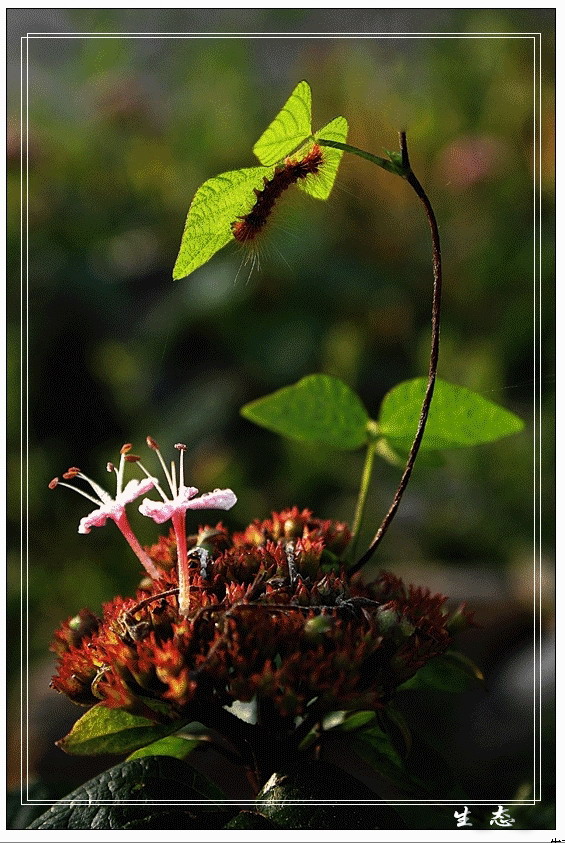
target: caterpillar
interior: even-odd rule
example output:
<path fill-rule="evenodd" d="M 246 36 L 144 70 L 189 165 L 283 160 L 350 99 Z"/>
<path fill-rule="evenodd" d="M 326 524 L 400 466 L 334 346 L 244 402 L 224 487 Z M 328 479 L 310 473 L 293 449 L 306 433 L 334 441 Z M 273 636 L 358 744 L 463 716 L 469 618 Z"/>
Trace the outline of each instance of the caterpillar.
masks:
<path fill-rule="evenodd" d="M 264 227 L 277 200 L 286 188 L 310 175 L 317 174 L 324 160 L 320 146 L 315 144 L 303 159 L 299 160 L 287 158 L 284 164 L 277 167 L 271 179 L 264 177 L 263 182 L 264 186 L 262 190 L 254 189 L 256 200 L 254 206 L 245 216 L 239 217 L 231 224 L 233 236 L 239 243 L 247 243 L 253 240 Z"/>

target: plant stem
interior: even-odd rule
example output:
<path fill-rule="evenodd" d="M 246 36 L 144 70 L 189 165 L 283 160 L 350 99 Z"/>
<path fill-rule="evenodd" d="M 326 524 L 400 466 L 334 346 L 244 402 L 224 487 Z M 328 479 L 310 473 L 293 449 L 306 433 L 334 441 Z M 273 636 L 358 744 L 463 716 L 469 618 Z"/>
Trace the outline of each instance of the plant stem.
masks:
<path fill-rule="evenodd" d="M 336 141 L 321 139 L 317 139 L 318 145 L 339 149 L 354 154 L 365 159 L 387 171 L 397 175 L 402 175 L 397 166 L 391 161 L 368 152 L 354 146 Z"/>
<path fill-rule="evenodd" d="M 348 552 L 348 556 L 352 559 L 355 555 L 355 551 L 359 533 L 362 522 L 372 474 L 375 453 L 378 439 L 372 437 L 368 443 L 359 492 L 357 500 L 352 529 L 351 541 Z"/>
<path fill-rule="evenodd" d="M 401 161 L 398 165 L 348 145 L 332 141 L 318 140 L 319 145 L 342 149 L 364 158 L 387 170 L 403 177 L 411 186 L 423 205 L 431 232 L 433 281 L 431 347 L 427 385 L 416 432 L 399 485 L 389 509 L 368 548 L 358 561 L 349 568 L 349 573 L 353 574 L 360 570 L 372 556 L 384 536 L 394 517 L 409 481 L 424 433 L 435 385 L 439 352 L 442 275 L 440 238 L 436 218 L 430 201 L 422 186 L 411 169 L 405 132 L 399 133 Z"/>

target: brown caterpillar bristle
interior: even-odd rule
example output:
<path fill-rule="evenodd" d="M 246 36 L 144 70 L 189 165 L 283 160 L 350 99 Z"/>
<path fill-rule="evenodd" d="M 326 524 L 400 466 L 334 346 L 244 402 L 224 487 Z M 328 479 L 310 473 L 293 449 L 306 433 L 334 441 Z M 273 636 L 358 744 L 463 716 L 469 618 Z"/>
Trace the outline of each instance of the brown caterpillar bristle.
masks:
<path fill-rule="evenodd" d="M 233 236 L 239 243 L 246 243 L 254 239 L 263 228 L 278 198 L 287 188 L 310 175 L 317 174 L 323 161 L 322 149 L 316 143 L 304 158 L 299 160 L 287 158 L 282 166 L 277 167 L 271 179 L 263 178 L 263 190 L 254 189 L 256 201 L 252 209 L 244 216 L 239 218 L 231 224 Z"/>

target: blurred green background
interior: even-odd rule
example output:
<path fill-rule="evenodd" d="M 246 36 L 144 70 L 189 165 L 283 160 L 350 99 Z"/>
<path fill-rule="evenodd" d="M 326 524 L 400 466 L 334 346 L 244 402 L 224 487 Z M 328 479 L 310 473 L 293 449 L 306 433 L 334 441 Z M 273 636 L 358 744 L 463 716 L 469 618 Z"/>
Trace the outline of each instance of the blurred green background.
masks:
<path fill-rule="evenodd" d="M 200 183 L 220 172 L 256 164 L 250 148 L 301 78 L 312 85 L 314 129 L 341 113 L 350 121 L 349 142 L 378 154 L 396 148 L 398 129 L 407 129 L 412 165 L 434 202 L 443 242 L 445 285 L 439 375 L 511 408 L 526 420 L 526 431 L 497 444 L 446 454 L 442 468 L 416 467 L 408 492 L 374 563 L 471 604 L 484 628 L 467 636 L 465 647 L 496 683 L 516 658 L 526 662 L 514 670 L 527 714 L 514 711 L 502 678 L 499 703 L 472 698 L 466 720 L 449 728 L 469 782 L 502 784 L 507 799 L 532 776 L 532 675 L 534 390 L 533 39 L 521 39 L 259 38 L 29 39 L 29 647 L 31 667 L 48 680 L 47 649 L 55 625 L 79 609 L 135 589 L 138 563 L 113 525 L 79 537 L 76 526 L 90 504 L 64 489 L 49 492 L 47 482 L 73 464 L 104 484 L 106 464 L 127 440 L 152 463 L 143 441 L 149 432 L 169 455 L 175 441 L 189 444 L 189 481 L 204 491 L 230 485 L 240 500 L 224 521 L 235 528 L 293 503 L 333 519 L 351 520 L 364 456 L 286 442 L 238 417 L 240 405 L 316 371 L 338 375 L 359 392 L 373 416 L 390 386 L 427 371 L 431 293 L 430 245 L 424 214 L 407 184 L 364 161 L 345 155 L 330 202 L 322 203 L 291 189 L 281 202 L 262 252 L 261 267 L 249 276 L 235 242 L 184 282 L 170 280 L 189 204 Z M 543 422 L 542 481 L 544 496 L 543 640 L 551 643 L 553 494 L 553 125 L 552 10 L 328 10 L 97 10 L 11 10 L 10 111 L 8 129 L 10 311 L 9 354 L 11 363 L 9 513 L 14 532 L 9 559 L 9 606 L 15 636 L 19 636 L 19 186 L 20 182 L 19 35 L 27 31 L 58 32 L 284 32 L 347 31 L 544 32 L 541 157 L 543 306 L 542 361 Z M 390 502 L 401 472 L 378 462 L 367 512 L 366 539 L 372 536 Z M 155 542 L 155 526 L 130 509 L 142 542 Z M 503 722 L 517 725 L 502 749 L 493 749 L 492 736 Z M 14 682 L 19 677 L 19 652 L 13 647 L 10 665 Z"/>

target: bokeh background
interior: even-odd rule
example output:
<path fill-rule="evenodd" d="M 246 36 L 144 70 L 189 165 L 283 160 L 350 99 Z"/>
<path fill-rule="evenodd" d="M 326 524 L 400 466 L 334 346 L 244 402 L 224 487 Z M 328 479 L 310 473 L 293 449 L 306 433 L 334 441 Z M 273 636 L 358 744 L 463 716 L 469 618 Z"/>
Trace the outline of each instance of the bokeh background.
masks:
<path fill-rule="evenodd" d="M 73 761 L 50 747 L 79 713 L 46 687 L 53 667 L 47 652 L 53 630 L 63 618 L 135 588 L 139 569 L 125 542 L 112 526 L 79 537 L 76 526 L 90 504 L 64 489 L 49 492 L 48 481 L 72 464 L 104 483 L 106 463 L 127 440 L 143 455 L 148 432 L 168 451 L 179 440 L 189 444 L 189 481 L 203 490 L 230 485 L 240 500 L 224 521 L 235 528 L 294 503 L 324 517 L 351 520 L 362 466 L 363 453 L 340 453 L 284 441 L 238 417 L 240 405 L 313 372 L 332 373 L 358 390 L 371 414 L 394 383 L 427 372 L 431 286 L 430 247 L 424 215 L 408 185 L 364 161 L 345 155 L 330 202 L 317 202 L 295 190 L 288 191 L 263 245 L 260 268 L 249 276 L 235 243 L 183 282 L 170 278 L 189 204 L 200 183 L 222 171 L 255 165 L 251 147 L 301 78 L 312 84 L 314 129 L 341 113 L 349 119 L 351 143 L 377 153 L 397 147 L 397 130 L 407 129 L 412 163 L 435 205 L 443 242 L 445 282 L 440 375 L 502 404 L 526 419 L 525 432 L 496 444 L 446 453 L 441 467 L 417 466 L 407 494 L 374 563 L 472 605 L 482 626 L 461 643 L 486 672 L 489 691 L 468 692 L 455 713 L 438 718 L 433 699 L 422 721 L 455 762 L 469 792 L 477 798 L 509 799 L 533 785 L 534 420 L 533 41 L 522 38 L 304 38 L 70 38 L 29 40 L 29 448 L 28 463 L 30 722 L 32 771 L 65 793 L 92 772 L 87 763 Z M 544 694 L 542 763 L 546 801 L 552 789 L 553 469 L 553 10 L 70 10 L 9 11 L 8 134 L 11 400 L 9 408 L 11 548 L 9 552 L 10 672 L 15 716 L 19 681 L 20 548 L 19 543 L 19 189 L 20 183 L 19 36 L 28 32 L 360 32 L 543 33 L 542 126 L 541 152 L 543 311 L 541 386 L 543 403 L 541 664 Z M 377 464 L 366 519 L 367 540 L 381 520 L 399 480 L 398 468 Z M 155 524 L 132 514 L 142 542 L 155 542 Z M 19 780 L 17 738 L 13 738 L 12 781 Z"/>

